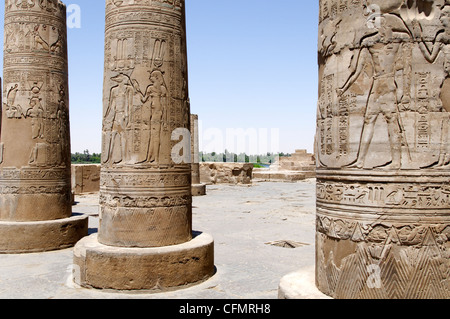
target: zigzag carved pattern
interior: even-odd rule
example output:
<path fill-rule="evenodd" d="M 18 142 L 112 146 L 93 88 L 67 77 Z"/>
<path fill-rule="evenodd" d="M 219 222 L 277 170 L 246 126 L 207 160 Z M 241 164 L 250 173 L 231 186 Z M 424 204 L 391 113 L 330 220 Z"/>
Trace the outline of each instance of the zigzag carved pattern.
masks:
<path fill-rule="evenodd" d="M 340 267 L 336 267 L 337 262 L 332 251 L 325 260 L 323 253 L 318 255 L 318 271 L 325 271 L 325 275 L 318 275 L 318 285 L 321 290 L 323 285 L 329 289 L 328 295 L 341 299 L 445 299 L 450 298 L 450 283 L 449 270 L 450 262 L 448 252 L 445 254 L 445 248 L 440 248 L 436 240 L 436 235 L 431 227 L 429 227 L 421 245 L 415 246 L 402 246 L 398 244 L 398 238 L 395 233 L 391 233 L 381 249 L 374 249 L 372 245 L 364 242 L 356 244 L 355 252 L 342 259 Z M 370 276 L 368 269 L 368 265 L 378 265 L 380 278 L 379 287 L 369 287 L 368 283 Z M 327 241 L 335 241 L 325 237 L 319 246 L 325 246 Z"/>

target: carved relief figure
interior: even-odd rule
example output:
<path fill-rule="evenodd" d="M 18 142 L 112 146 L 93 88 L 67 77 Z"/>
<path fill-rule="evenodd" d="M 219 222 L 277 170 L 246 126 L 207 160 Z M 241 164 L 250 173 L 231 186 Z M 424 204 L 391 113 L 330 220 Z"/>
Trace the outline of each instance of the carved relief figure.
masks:
<path fill-rule="evenodd" d="M 39 31 L 40 25 L 37 25 L 34 29 L 33 33 L 34 42 L 34 46 L 36 50 L 41 49 L 48 50 L 50 49 L 48 43 L 44 40 Z M 45 32 L 46 29 L 48 27 L 44 25 L 42 28 L 43 28 Z"/>
<path fill-rule="evenodd" d="M 419 47 L 426 60 L 430 63 L 435 63 L 441 52 L 444 54 L 445 63 L 444 64 L 445 78 L 440 87 L 440 96 L 443 108 L 441 135 L 441 147 L 438 161 L 433 167 L 445 168 L 450 166 L 450 151 L 448 148 L 448 138 L 450 107 L 450 55 L 450 47 L 449 43 L 450 39 L 450 5 L 444 5 L 441 11 L 440 20 L 444 28 L 437 32 L 431 48 L 429 48 L 424 40 L 422 32 L 422 28 L 419 21 L 415 20 L 412 22 L 415 37 L 418 42 Z"/>
<path fill-rule="evenodd" d="M 150 78 L 151 83 L 147 88 L 142 100 L 145 104 L 149 99 L 151 110 L 151 129 L 149 145 L 149 151 L 147 161 L 152 162 L 159 161 L 159 157 L 161 142 L 161 133 L 163 125 L 167 123 L 168 91 L 164 79 L 163 72 L 159 70 L 153 70 L 150 74 Z"/>
<path fill-rule="evenodd" d="M 63 35 L 62 35 L 60 30 L 58 30 L 58 37 L 56 41 L 50 46 L 50 51 L 54 53 L 58 53 L 62 52 L 64 43 L 64 39 Z"/>
<path fill-rule="evenodd" d="M 28 117 L 32 119 L 31 125 L 32 129 L 32 138 L 35 139 L 39 138 L 41 139 L 43 138 L 44 130 L 43 118 L 44 116 L 44 110 L 40 102 L 41 98 L 31 98 L 30 101 L 30 107 L 27 111 L 26 113 L 26 117 Z"/>
<path fill-rule="evenodd" d="M 23 114 L 23 113 L 22 109 L 20 105 L 14 105 L 19 88 L 18 84 L 15 84 L 8 90 L 7 95 L 7 101 L 5 105 L 5 111 L 7 118 L 21 118 Z"/>
<path fill-rule="evenodd" d="M 34 7 L 35 3 L 35 0 L 15 0 L 17 8 L 18 7 L 26 8 L 30 8 Z"/>
<path fill-rule="evenodd" d="M 359 298 L 399 298 L 403 299 L 449 298 L 449 218 L 450 190 L 448 185 L 450 162 L 450 65 L 449 26 L 450 0 L 349 0 L 347 10 L 342 10 L 341 1 L 322 1 L 319 34 L 319 86 L 317 140 L 317 191 L 316 284 L 321 291 L 334 298 L 352 299 Z M 373 268 L 377 273 L 377 287 L 372 285 Z M 333 22 L 341 20 L 336 29 L 332 29 Z"/>
<path fill-rule="evenodd" d="M 383 115 L 387 123 L 392 162 L 382 166 L 385 168 L 398 169 L 401 167 L 402 126 L 397 103 L 397 85 L 395 81 L 395 66 L 398 54 L 400 50 L 401 44 L 394 41 L 393 31 L 388 25 L 385 16 L 381 17 L 379 25 L 375 24 L 377 32 L 373 35 L 363 38 L 362 43 L 362 47 L 357 54 L 357 61 L 356 68 L 341 89 L 338 89 L 338 95 L 342 96 L 348 89 L 358 78 L 365 67 L 366 63 L 371 63 L 374 71 L 372 87 L 368 98 L 366 111 L 358 156 L 357 161 L 348 167 L 363 168 L 364 164 L 374 133 L 374 129 L 375 123 L 379 115 Z"/>
<path fill-rule="evenodd" d="M 125 74 L 120 74 L 110 79 L 119 84 L 111 88 L 108 106 L 105 112 L 104 117 L 105 142 L 104 145 L 107 149 L 103 150 L 106 152 L 104 162 L 111 161 L 116 164 L 121 162 L 125 159 L 126 153 L 126 130 L 130 122 L 129 114 L 133 99 L 133 92 L 132 88 L 129 84 L 129 79 Z"/>

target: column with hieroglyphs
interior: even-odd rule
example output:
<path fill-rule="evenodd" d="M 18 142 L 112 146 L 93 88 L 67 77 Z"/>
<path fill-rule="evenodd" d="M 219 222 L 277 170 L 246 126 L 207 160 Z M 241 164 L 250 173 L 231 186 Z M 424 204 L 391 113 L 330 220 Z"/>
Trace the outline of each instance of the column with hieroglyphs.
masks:
<path fill-rule="evenodd" d="M 354 299 L 359 298 L 398 298 L 413 299 L 450 297 L 450 208 L 449 87 L 450 2 L 446 0 L 424 1 L 381 0 L 353 1 L 320 0 L 319 52 L 319 91 L 316 140 L 317 181 L 316 262 L 316 285 L 323 293 L 334 298 Z"/>
<path fill-rule="evenodd" d="M 174 160 L 173 150 L 180 141 L 173 133 L 181 129 L 189 132 L 190 126 L 184 1 L 152 1 L 143 2 L 106 0 L 103 128 L 102 163 L 100 182 L 100 220 L 99 233 L 80 241 L 75 248 L 74 265 L 76 270 L 75 282 L 86 287 L 123 290 L 162 290 L 189 285 L 208 279 L 214 273 L 213 238 L 207 234 L 192 231 L 191 167 L 189 162 Z"/>
<path fill-rule="evenodd" d="M 70 164 L 70 146 L 67 51 L 66 6 L 59 1 L 32 2 L 28 1 L 6 1 L 5 8 L 4 35 L 4 78 L 0 144 L 0 253 L 22 253 L 60 249 L 72 246 L 87 233 L 87 216 L 72 216 Z"/>
<path fill-rule="evenodd" d="M 191 138 L 191 172 L 192 178 L 191 185 L 192 196 L 202 196 L 206 195 L 206 184 L 201 183 L 200 178 L 199 150 L 199 127 L 198 123 L 199 119 L 197 114 L 191 114 L 190 120 L 191 126 L 190 132 Z"/>

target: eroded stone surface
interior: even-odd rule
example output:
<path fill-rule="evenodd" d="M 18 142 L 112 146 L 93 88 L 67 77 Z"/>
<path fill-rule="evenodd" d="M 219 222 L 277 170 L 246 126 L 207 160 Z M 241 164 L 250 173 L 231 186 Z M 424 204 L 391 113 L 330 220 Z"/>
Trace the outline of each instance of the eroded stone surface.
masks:
<path fill-rule="evenodd" d="M 214 273 L 214 240 L 209 234 L 199 234 L 187 243 L 172 246 L 151 248 L 136 248 L 114 247 L 100 244 L 97 239 L 97 235 L 92 235 L 81 240 L 77 245 L 74 251 L 74 279 L 77 284 L 89 288 L 123 290 L 151 290 L 159 292 L 188 286 L 199 283 L 211 277 Z"/>
<path fill-rule="evenodd" d="M 201 162 L 200 165 L 200 174 L 201 182 L 207 184 L 251 184 L 252 180 L 253 164 L 245 163 L 230 163 L 208 162 Z"/>
<path fill-rule="evenodd" d="M 0 221 L 42 221 L 69 217 L 71 213 L 70 153 L 66 28 L 66 7 L 59 1 L 6 1 L 5 7 L 3 101 L 2 106 L 0 157 Z"/>
<path fill-rule="evenodd" d="M 317 272 L 316 281 L 320 290 L 334 298 L 450 298 L 450 245 L 449 132 L 449 109 L 447 97 L 449 76 L 449 24 L 450 2 L 443 0 L 428 1 L 422 0 L 404 1 L 358 0 L 352 1 L 320 0 L 319 52 L 319 94 L 316 145 L 317 175 Z"/>
<path fill-rule="evenodd" d="M 179 244 L 191 240 L 192 228 L 191 223 L 191 163 L 174 162 L 172 151 L 179 140 L 172 140 L 172 133 L 177 129 L 190 130 L 190 111 L 188 93 L 187 63 L 184 12 L 184 1 L 117 1 L 107 0 L 106 5 L 105 50 L 102 164 L 100 187 L 101 219 L 98 240 L 105 245 L 129 247 L 154 247 Z"/>
<path fill-rule="evenodd" d="M 99 192 L 100 184 L 100 175 L 101 165 L 93 164 L 78 164 L 74 165 L 71 165 L 72 190 L 75 195 L 78 195 L 88 193 L 92 193 Z"/>
<path fill-rule="evenodd" d="M 190 118 L 191 122 L 191 127 L 190 131 L 191 141 L 191 171 L 192 181 L 191 179 L 192 186 L 191 188 L 192 196 L 202 196 L 206 195 L 206 185 L 201 183 L 200 175 L 199 152 L 199 134 L 198 119 L 198 115 L 192 113 Z"/>

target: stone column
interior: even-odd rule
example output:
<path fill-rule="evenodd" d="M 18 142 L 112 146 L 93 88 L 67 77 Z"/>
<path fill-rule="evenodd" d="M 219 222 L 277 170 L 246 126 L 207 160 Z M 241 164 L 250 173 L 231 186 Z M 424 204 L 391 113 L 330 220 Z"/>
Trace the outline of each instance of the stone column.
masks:
<path fill-rule="evenodd" d="M 68 103 L 68 79 L 66 29 L 66 9 L 64 4 L 58 1 L 5 1 L 4 53 L 4 77 L 2 113 L 0 140 L 0 253 L 23 253 L 59 249 L 71 246 L 87 233 L 88 216 L 72 216 L 71 199 L 69 112 Z"/>
<path fill-rule="evenodd" d="M 449 77 L 449 20 L 450 4 L 444 0 L 429 1 L 375 0 L 346 2 L 321 0 L 320 5 L 319 77 L 319 94 L 317 132 L 317 197 L 316 282 L 321 291 L 334 298 L 450 298 L 450 195 L 449 101 L 448 97 Z"/>
<path fill-rule="evenodd" d="M 192 196 L 202 196 L 206 195 L 206 184 L 201 183 L 200 178 L 199 150 L 199 142 L 198 119 L 198 115 L 191 114 L 190 119 L 191 126 L 190 130 L 191 140 L 191 174 L 192 178 L 191 185 Z"/>
<path fill-rule="evenodd" d="M 74 264 L 79 271 L 74 281 L 85 287 L 106 288 L 121 290 L 161 290 L 193 284 L 209 278 L 214 273 L 213 241 L 211 236 L 192 231 L 191 167 L 189 162 L 179 161 L 179 157 L 174 150 L 180 141 L 177 132 L 189 132 L 190 122 L 185 25 L 184 1 L 119 1 L 106 0 L 106 8 L 102 161 L 100 184 L 100 222 L 99 233 L 79 242 L 75 248 Z"/>
<path fill-rule="evenodd" d="M 376 0 L 344 1 L 321 0 L 319 34 L 319 92 L 316 143 L 317 176 L 316 285 L 323 293 L 334 298 L 380 298 L 393 299 L 450 298 L 450 204 L 449 91 L 450 31 L 449 24 L 450 2 L 446 0 L 424 1 Z"/>

